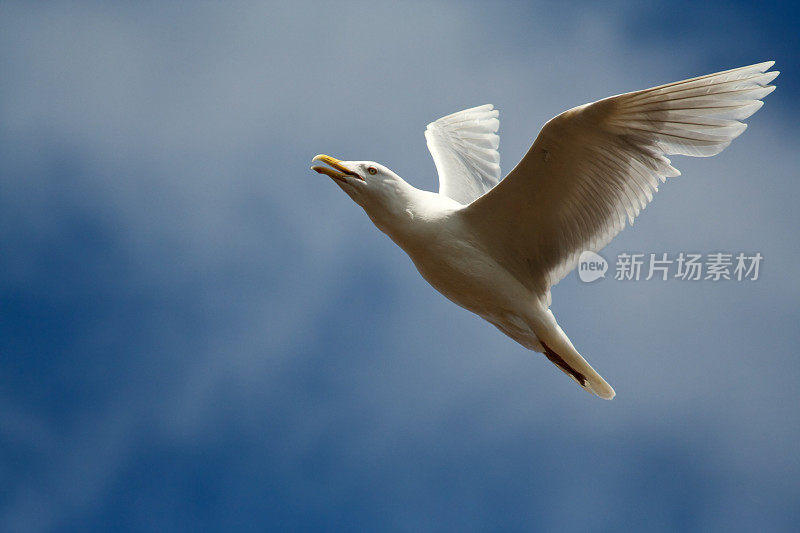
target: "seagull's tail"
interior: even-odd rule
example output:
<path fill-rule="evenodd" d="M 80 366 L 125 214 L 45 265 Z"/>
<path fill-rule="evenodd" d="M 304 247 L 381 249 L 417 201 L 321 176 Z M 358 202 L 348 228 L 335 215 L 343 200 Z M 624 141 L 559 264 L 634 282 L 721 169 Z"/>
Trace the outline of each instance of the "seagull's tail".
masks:
<path fill-rule="evenodd" d="M 610 400 L 614 398 L 615 391 L 589 364 L 574 347 L 567 336 L 557 323 L 551 311 L 546 309 L 546 324 L 535 331 L 536 335 L 543 347 L 545 356 L 561 370 L 586 390 L 604 399 Z"/>

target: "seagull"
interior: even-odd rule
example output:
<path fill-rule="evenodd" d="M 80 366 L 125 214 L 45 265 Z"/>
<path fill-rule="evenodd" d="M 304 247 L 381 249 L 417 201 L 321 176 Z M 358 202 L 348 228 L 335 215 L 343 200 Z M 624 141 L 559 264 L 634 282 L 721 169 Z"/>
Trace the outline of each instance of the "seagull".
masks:
<path fill-rule="evenodd" d="M 680 175 L 666 155 L 708 157 L 719 153 L 747 128 L 743 122 L 763 105 L 762 99 L 776 88 L 769 84 L 780 72 L 769 70 L 775 63 L 770 61 L 613 96 L 567 110 L 547 122 L 520 163 L 500 181 L 498 111 L 490 103 L 451 114 L 428 124 L 424 134 L 439 177 L 439 193 L 416 189 L 384 165 L 369 161 L 342 161 L 324 154 L 312 158 L 328 166 L 312 166 L 312 170 L 328 176 L 365 211 L 374 224 L 406 252 L 424 279 L 452 302 L 482 317 L 525 348 L 541 353 L 581 387 L 603 399 L 612 399 L 616 392 L 579 353 L 551 313 L 551 288 L 575 268 L 583 251 L 598 252 L 645 208 L 666 178 Z"/>

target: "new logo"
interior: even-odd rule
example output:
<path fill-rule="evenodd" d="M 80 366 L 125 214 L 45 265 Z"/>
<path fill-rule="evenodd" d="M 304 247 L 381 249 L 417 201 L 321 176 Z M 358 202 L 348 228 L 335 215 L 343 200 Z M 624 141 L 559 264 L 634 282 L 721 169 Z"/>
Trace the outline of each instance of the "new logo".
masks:
<path fill-rule="evenodd" d="M 608 263 L 603 257 L 596 253 L 591 251 L 583 251 L 579 257 L 578 270 L 578 274 L 579 278 L 582 282 L 589 283 L 605 277 L 605 274 L 608 269 Z"/>

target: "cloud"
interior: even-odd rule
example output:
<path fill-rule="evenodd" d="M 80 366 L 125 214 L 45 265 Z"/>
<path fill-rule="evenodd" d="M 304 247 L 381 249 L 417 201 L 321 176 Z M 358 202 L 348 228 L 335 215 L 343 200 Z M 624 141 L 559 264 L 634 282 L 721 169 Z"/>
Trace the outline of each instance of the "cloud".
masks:
<path fill-rule="evenodd" d="M 20 467 L 4 461 L 9 496 L 0 505 L 3 528 L 38 530 L 96 525 L 115 513 L 152 530 L 201 520 L 225 528 L 237 514 L 252 524 L 322 525 L 386 524 L 399 529 L 434 528 L 438 519 L 459 529 L 497 525 L 559 529 L 644 527 L 667 530 L 751 524 L 778 529 L 788 524 L 797 495 L 792 447 L 797 438 L 795 332 L 798 253 L 793 243 L 797 127 L 783 119 L 788 100 L 777 91 L 727 152 L 709 160 L 675 159 L 684 176 L 666 184 L 642 217 L 607 248 L 606 258 L 621 250 L 760 250 L 766 256 L 764 278 L 752 284 L 615 283 L 609 279 L 587 286 L 570 277 L 554 290 L 554 312 L 575 343 L 620 393 L 612 404 L 594 402 L 548 364 L 427 288 L 408 260 L 332 185 L 306 170 L 316 152 L 382 161 L 418 186 L 435 189 L 435 175 L 420 132 L 430 119 L 488 101 L 501 108 L 503 167 L 512 168 L 546 119 L 567 108 L 616 93 L 736 65 L 718 62 L 726 37 L 711 42 L 644 40 L 628 31 L 631 18 L 586 5 L 556 9 L 448 4 L 412 9 L 384 4 L 242 4 L 146 7 L 87 3 L 42 6 L 8 3 L 0 27 L 0 64 L 13 75 L 2 80 L 0 229 L 6 325 L 2 436 L 15 457 L 30 449 Z"/>

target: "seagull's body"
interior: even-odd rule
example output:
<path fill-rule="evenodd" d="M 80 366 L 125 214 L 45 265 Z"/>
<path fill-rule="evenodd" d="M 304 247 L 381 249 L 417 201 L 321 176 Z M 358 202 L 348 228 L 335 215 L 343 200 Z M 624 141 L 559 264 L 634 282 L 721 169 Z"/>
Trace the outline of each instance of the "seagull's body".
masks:
<path fill-rule="evenodd" d="M 384 166 L 369 161 L 340 161 L 325 155 L 313 158 L 332 166 L 312 168 L 330 176 L 364 209 L 375 225 L 407 253 L 423 277 L 448 299 L 484 318 L 523 346 L 542 353 L 585 389 L 605 399 L 614 398 L 615 391 L 579 354 L 550 312 L 550 288 L 575 267 L 582 250 L 598 251 L 641 212 L 665 177 L 680 175 L 665 155 L 711 156 L 722 150 L 747 127 L 739 121 L 754 113 L 774 87 L 767 84 L 779 74 L 769 71 L 772 61 L 604 99 L 569 110 L 547 122 L 523 160 L 500 182 L 497 111 L 489 104 L 450 115 L 427 125 L 426 138 L 440 177 L 440 193 L 418 190 Z"/>

